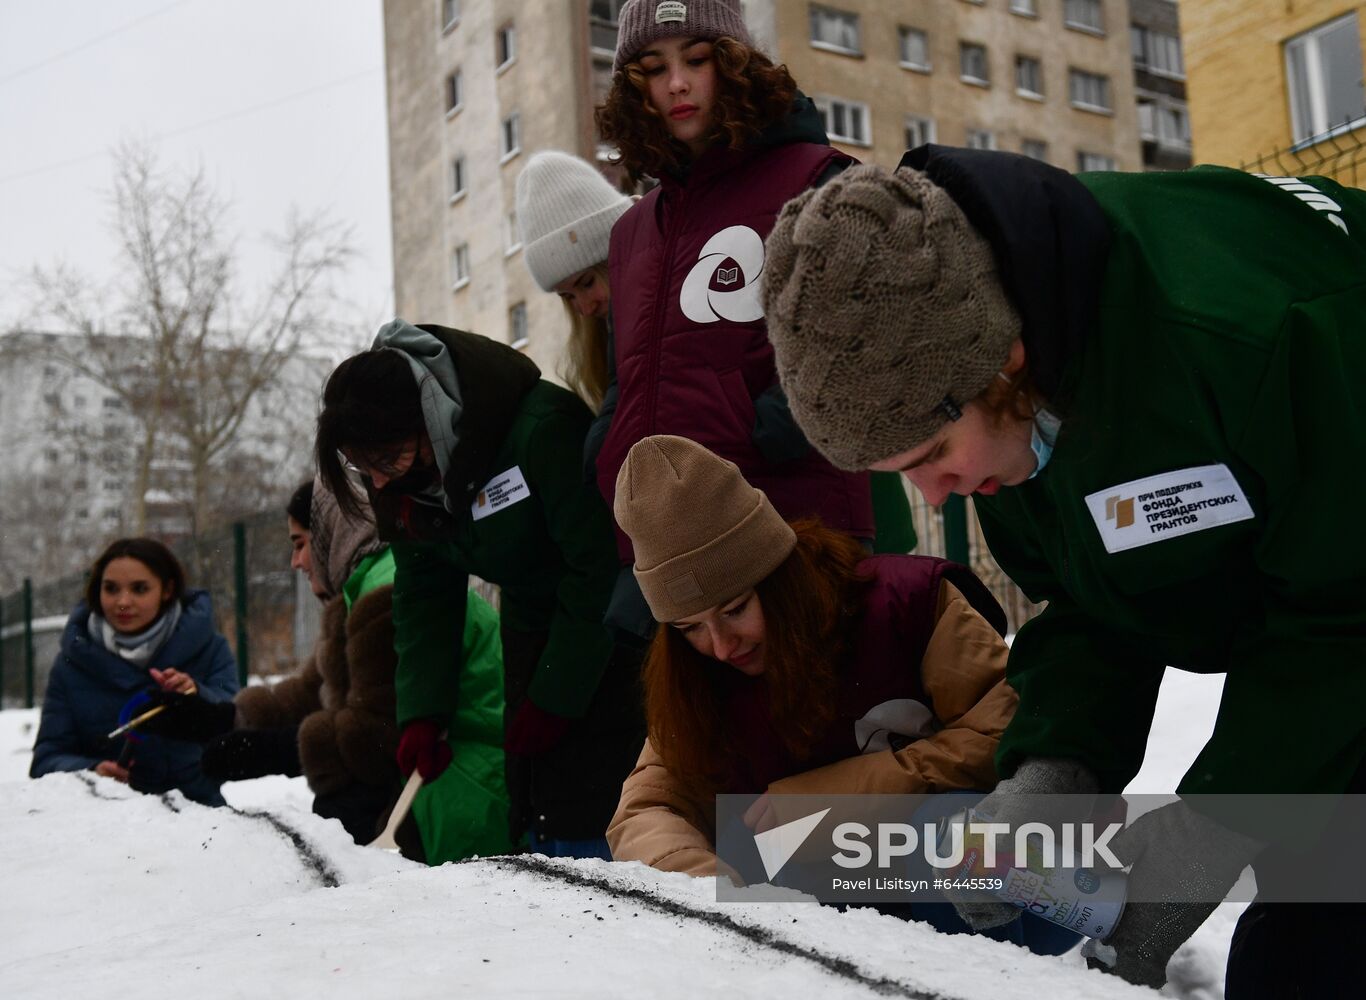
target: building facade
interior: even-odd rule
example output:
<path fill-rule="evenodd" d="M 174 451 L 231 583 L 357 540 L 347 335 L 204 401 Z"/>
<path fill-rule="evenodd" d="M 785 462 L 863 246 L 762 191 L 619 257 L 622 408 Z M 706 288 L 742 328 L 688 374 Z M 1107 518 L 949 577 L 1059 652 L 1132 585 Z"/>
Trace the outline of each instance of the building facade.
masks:
<path fill-rule="evenodd" d="M 1177 3 L 1173 0 L 1130 0 L 1130 25 L 1139 134 L 1144 169 L 1153 170 L 1184 169 L 1192 164 L 1191 124 L 1186 95 L 1185 72 Z"/>
<path fill-rule="evenodd" d="M 531 152 L 559 148 L 598 162 L 613 181 L 621 179 L 594 135 L 593 108 L 608 92 L 621 0 L 385 0 L 385 22 L 396 311 L 407 320 L 454 325 L 515 343 L 552 376 L 560 367 L 567 322 L 557 297 L 540 292 L 526 271 L 516 239 L 515 183 Z M 834 144 L 864 161 L 893 166 L 907 147 L 930 141 L 1027 153 L 1067 169 L 1139 169 L 1142 165 L 1126 0 L 830 0 L 746 0 L 745 15 L 757 45 L 788 66 L 802 89 L 818 102 Z"/>
<path fill-rule="evenodd" d="M 1302 168 L 1332 174 L 1345 183 L 1360 185 L 1366 181 L 1362 126 L 1366 126 L 1366 94 L 1363 90 L 1362 30 L 1366 20 L 1366 3 L 1337 0 L 1182 0 L 1181 13 L 1195 157 L 1200 162 L 1254 166 L 1278 173 Z"/>

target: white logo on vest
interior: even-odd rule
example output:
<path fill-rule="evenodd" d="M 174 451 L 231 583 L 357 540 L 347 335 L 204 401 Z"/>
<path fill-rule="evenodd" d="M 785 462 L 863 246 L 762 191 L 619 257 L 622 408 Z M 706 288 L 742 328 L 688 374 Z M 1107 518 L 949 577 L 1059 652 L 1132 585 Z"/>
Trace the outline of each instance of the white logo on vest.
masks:
<path fill-rule="evenodd" d="M 683 282 L 679 302 L 683 314 L 693 323 L 709 323 L 725 320 L 736 323 L 752 322 L 763 318 L 758 279 L 762 273 L 765 261 L 763 241 L 756 231 L 746 226 L 731 226 L 713 235 L 699 252 L 699 259 Z M 739 288 L 712 288 L 713 284 L 720 286 L 733 286 L 738 282 L 744 282 Z M 729 261 L 733 266 L 723 267 Z"/>

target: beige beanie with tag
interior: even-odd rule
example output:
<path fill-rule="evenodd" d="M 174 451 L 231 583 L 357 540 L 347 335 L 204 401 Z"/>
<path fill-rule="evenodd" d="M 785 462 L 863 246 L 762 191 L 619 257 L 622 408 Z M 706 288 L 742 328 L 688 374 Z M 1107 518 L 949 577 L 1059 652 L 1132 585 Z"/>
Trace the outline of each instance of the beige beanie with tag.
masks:
<path fill-rule="evenodd" d="M 631 539 L 635 554 L 634 573 L 656 621 L 672 622 L 730 601 L 764 579 L 782 564 L 796 545 L 796 536 L 763 492 L 748 483 L 735 465 L 689 439 L 670 435 L 656 435 L 639 440 L 630 450 L 617 478 L 614 508 L 617 523 Z"/>

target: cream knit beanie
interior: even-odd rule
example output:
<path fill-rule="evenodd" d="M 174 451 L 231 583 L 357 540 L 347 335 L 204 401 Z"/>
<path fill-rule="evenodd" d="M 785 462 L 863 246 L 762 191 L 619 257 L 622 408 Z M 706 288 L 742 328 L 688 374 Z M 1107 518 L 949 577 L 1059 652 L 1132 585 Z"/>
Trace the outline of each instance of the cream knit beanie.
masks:
<path fill-rule="evenodd" d="M 592 165 L 575 156 L 557 151 L 546 151 L 532 155 L 516 181 L 516 211 L 525 264 L 541 290 L 548 292 L 567 278 L 607 260 L 612 226 L 631 205 L 631 199 L 614 188 Z"/>
<path fill-rule="evenodd" d="M 787 203 L 769 236 L 762 293 L 769 339 L 774 346 L 777 369 L 793 415 L 814 446 L 840 469 L 860 470 L 919 445 L 946 422 L 960 418 L 962 406 L 982 392 L 1006 363 L 1012 343 L 1021 335 L 1022 323 L 1000 280 L 990 245 L 973 227 L 950 195 L 921 172 L 905 166 L 893 173 L 873 165 L 859 165 Z"/>
<path fill-rule="evenodd" d="M 689 439 L 658 434 L 638 441 L 630 450 L 617 478 L 614 511 L 617 522 L 632 541 L 635 555 L 634 573 L 655 620 L 670 623 L 729 601 L 757 584 L 780 566 L 796 546 L 796 536 L 763 492 L 747 483 L 736 466 Z"/>

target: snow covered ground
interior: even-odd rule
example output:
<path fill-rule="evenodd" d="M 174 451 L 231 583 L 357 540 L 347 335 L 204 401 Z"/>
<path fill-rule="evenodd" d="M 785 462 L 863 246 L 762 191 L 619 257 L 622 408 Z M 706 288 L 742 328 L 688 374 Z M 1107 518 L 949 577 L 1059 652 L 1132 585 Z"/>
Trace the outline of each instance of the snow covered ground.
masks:
<path fill-rule="evenodd" d="M 431 869 L 352 844 L 338 823 L 313 817 L 302 781 L 274 778 L 225 786 L 234 811 L 206 809 L 175 796 L 149 797 L 90 774 L 55 775 L 34 783 L 26 777 L 37 712 L 4 711 L 0 724 L 0 996 L 28 999 L 130 993 L 144 998 L 316 996 L 341 998 L 491 996 L 679 998 L 701 996 L 895 996 L 941 1000 L 1002 1000 L 1052 994 L 1100 1000 L 1154 996 L 1152 992 L 1086 971 L 1076 955 L 1043 959 L 1018 948 L 964 936 L 947 936 L 865 910 L 842 914 L 806 901 L 717 904 L 711 881 L 658 873 L 639 865 L 549 861 L 536 857 L 477 861 Z M 1134 790 L 1169 792 L 1210 731 L 1222 679 L 1169 672 L 1145 764 Z M 1224 955 L 1240 906 L 1225 904 L 1174 960 L 1169 995 L 1204 1000 L 1221 997 Z"/>

